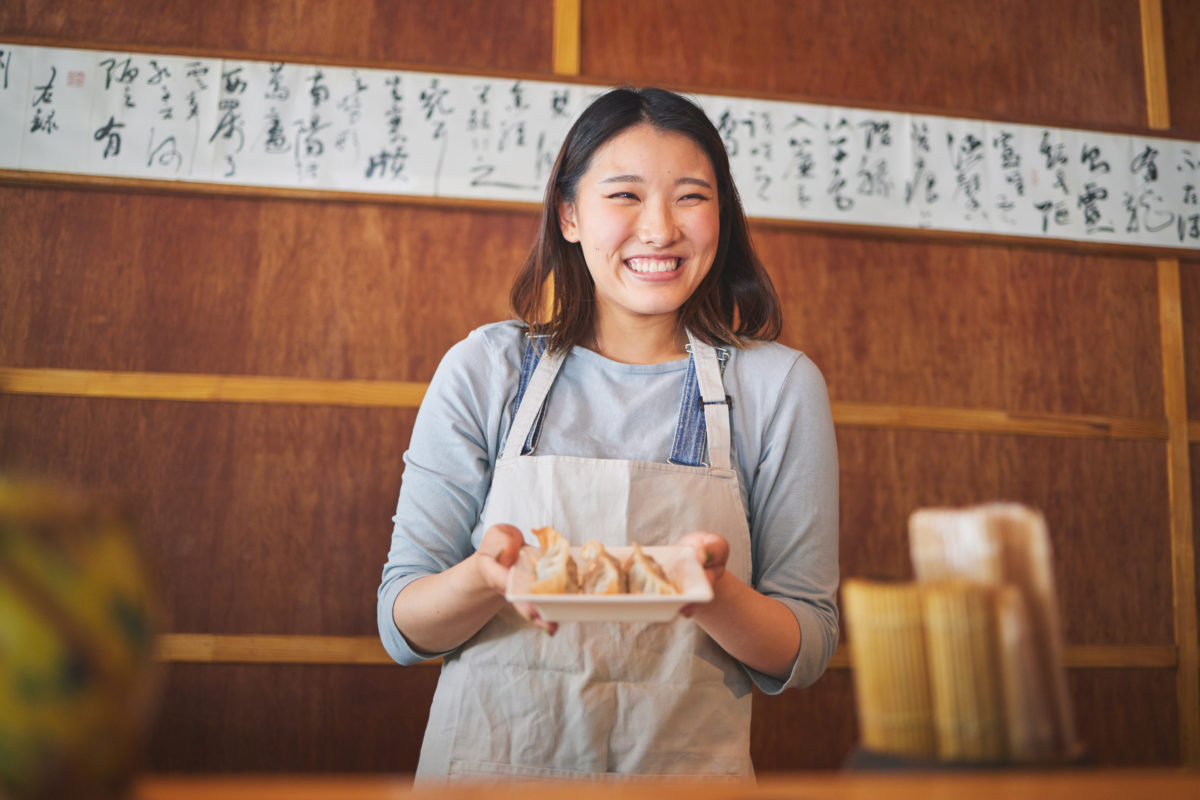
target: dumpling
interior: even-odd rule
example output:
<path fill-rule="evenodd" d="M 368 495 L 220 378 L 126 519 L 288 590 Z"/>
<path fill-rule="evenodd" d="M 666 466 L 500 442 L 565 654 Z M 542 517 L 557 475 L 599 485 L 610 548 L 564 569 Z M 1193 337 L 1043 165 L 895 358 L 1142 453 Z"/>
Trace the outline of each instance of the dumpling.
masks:
<path fill-rule="evenodd" d="M 583 572 L 581 583 L 583 592 L 589 594 L 622 594 L 627 592 L 628 581 L 625 573 L 617 559 L 612 555 L 597 541 L 591 540 L 580 550 L 580 558 L 583 564 Z"/>
<path fill-rule="evenodd" d="M 643 594 L 666 595 L 679 594 L 678 588 L 667 578 L 661 565 L 651 557 L 644 552 L 636 542 L 633 546 L 633 552 L 626 562 L 624 567 L 628 577 L 628 591 L 632 594 Z"/>
<path fill-rule="evenodd" d="M 530 589 L 531 593 L 544 594 L 578 593 L 580 590 L 576 565 L 569 551 L 569 542 L 552 527 L 532 529 L 541 544 L 542 554 L 535 564 L 535 580 Z"/>

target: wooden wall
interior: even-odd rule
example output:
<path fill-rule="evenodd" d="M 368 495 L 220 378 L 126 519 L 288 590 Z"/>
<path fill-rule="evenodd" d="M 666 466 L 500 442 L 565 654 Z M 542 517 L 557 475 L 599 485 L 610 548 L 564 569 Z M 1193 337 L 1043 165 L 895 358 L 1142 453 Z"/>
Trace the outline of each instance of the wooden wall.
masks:
<path fill-rule="evenodd" d="M 151 185 L 65 182 L 6 172 L 0 197 L 0 468 L 126 492 L 138 509 L 169 618 L 161 649 L 165 688 L 148 767 L 168 771 L 293 770 L 404 772 L 413 769 L 437 668 L 389 666 L 375 640 L 374 599 L 417 399 L 443 351 L 475 326 L 507 315 L 506 288 L 534 233 L 537 210 L 252 193 L 210 194 Z M 905 519 L 918 506 L 1011 498 L 1045 509 L 1051 527 L 1077 720 L 1093 759 L 1102 765 L 1200 764 L 1193 503 L 1200 484 L 1200 261 L 1121 249 L 755 222 L 754 237 L 786 303 L 785 342 L 808 352 L 826 374 L 835 408 L 841 462 L 843 575 L 909 575 Z M 1200 6 L 1188 0 L 804 0 L 670 0 L 554 0 L 336 3 L 118 0 L 102 4 L 11 0 L 0 7 L 0 40 L 353 64 L 540 75 L 579 72 L 585 79 L 1017 121 L 1200 138 Z M 760 771 L 838 767 L 856 739 L 850 672 L 844 652 L 815 688 L 755 701 L 754 753 Z"/>

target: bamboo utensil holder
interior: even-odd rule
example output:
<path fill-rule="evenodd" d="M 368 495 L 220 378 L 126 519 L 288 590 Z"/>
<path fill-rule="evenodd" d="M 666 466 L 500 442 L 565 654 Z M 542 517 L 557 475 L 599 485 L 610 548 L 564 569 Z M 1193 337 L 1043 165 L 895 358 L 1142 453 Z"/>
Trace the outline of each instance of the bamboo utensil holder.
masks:
<path fill-rule="evenodd" d="M 843 591 L 843 604 L 853 638 L 853 678 L 858 703 L 862 742 L 869 750 L 928 760 L 937 755 L 919 586 L 912 583 L 886 583 L 861 580 L 848 580 Z"/>

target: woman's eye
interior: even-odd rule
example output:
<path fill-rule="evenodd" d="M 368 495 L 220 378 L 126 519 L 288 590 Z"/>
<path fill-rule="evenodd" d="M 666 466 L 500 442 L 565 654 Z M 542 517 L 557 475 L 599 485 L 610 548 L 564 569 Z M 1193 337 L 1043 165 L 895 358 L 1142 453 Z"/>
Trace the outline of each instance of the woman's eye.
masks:
<path fill-rule="evenodd" d="M 633 200 L 637 199 L 636 195 L 631 192 L 617 192 L 610 195 L 609 196 L 610 199 L 628 199 Z"/>

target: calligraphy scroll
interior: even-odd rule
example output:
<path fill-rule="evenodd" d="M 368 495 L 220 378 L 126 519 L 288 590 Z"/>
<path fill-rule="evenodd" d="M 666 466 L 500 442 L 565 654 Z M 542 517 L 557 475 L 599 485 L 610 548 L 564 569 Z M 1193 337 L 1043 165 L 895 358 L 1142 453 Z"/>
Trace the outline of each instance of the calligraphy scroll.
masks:
<path fill-rule="evenodd" d="M 0 169 L 347 192 L 539 203 L 559 145 L 575 117 L 606 87 L 544 81 L 0 44 Z M 721 132 L 745 208 L 752 217 L 1200 249 L 1200 143 L 1162 138 L 736 97 L 696 95 L 696 99 Z"/>

